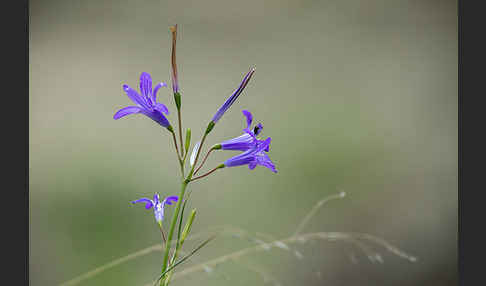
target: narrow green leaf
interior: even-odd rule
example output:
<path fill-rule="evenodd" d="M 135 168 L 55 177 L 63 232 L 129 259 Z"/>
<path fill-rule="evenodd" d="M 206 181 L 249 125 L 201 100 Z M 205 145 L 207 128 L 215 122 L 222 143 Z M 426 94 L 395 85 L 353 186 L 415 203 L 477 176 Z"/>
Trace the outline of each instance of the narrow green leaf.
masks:
<path fill-rule="evenodd" d="M 191 136 L 191 130 L 189 127 L 186 131 L 185 149 L 185 153 L 187 153 L 190 146 Z"/>
<path fill-rule="evenodd" d="M 183 219 L 185 207 L 188 199 L 186 199 L 183 204 L 181 212 L 181 214 L 178 227 L 178 234 L 177 239 L 176 248 L 179 248 L 179 243 L 181 235 L 181 231 Z"/>
<path fill-rule="evenodd" d="M 182 246 L 186 238 L 189 233 L 196 215 L 196 209 L 193 209 L 188 220 L 187 220 L 186 224 L 182 233 L 182 235 L 180 239 L 180 246 Z"/>
<path fill-rule="evenodd" d="M 217 234 L 215 234 L 213 235 L 204 241 L 197 247 L 193 250 L 187 255 L 179 260 L 179 261 L 175 263 L 171 266 L 166 269 L 159 277 L 154 284 L 155 285 L 169 272 L 182 263 L 186 260 L 188 259 L 203 247 L 217 236 Z"/>

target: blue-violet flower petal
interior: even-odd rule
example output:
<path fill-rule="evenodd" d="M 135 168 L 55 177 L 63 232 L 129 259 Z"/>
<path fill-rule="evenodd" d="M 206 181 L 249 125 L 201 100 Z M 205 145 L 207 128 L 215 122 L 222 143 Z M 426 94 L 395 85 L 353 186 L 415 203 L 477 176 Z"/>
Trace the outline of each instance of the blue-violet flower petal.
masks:
<path fill-rule="evenodd" d="M 164 112 L 167 116 L 169 114 L 169 110 L 164 104 L 156 102 L 156 94 L 161 87 L 166 86 L 165 82 L 157 84 L 154 90 L 152 90 L 152 79 L 149 73 L 143 72 L 140 77 L 140 87 L 141 95 L 129 86 L 125 84 L 123 88 L 127 95 L 137 106 L 126 107 L 115 113 L 114 118 L 116 120 L 127 115 L 139 113 L 143 114 L 150 118 L 162 126 L 168 128 L 170 127 L 170 123 L 164 115 Z"/>
<path fill-rule="evenodd" d="M 217 123 L 219 120 L 223 115 L 231 106 L 242 92 L 248 83 L 252 76 L 255 71 L 255 69 L 251 69 L 245 76 L 239 86 L 233 93 L 223 104 L 218 110 L 212 119 L 212 122 Z"/>

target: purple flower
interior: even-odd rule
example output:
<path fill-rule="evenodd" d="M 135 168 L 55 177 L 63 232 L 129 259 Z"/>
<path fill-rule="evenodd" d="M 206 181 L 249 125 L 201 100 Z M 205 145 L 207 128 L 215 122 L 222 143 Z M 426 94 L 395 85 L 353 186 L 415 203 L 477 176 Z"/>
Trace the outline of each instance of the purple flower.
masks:
<path fill-rule="evenodd" d="M 257 165 L 261 165 L 265 167 L 270 169 L 272 172 L 277 173 L 277 171 L 273 163 L 268 156 L 264 151 L 267 149 L 271 142 L 271 138 L 268 138 L 265 140 L 257 143 L 255 147 L 244 152 L 227 160 L 223 163 L 225 167 L 232 167 L 244 165 L 248 165 L 250 169 L 254 169 Z"/>
<path fill-rule="evenodd" d="M 136 91 L 127 85 L 123 85 L 123 89 L 127 95 L 137 106 L 130 106 L 120 109 L 113 117 L 115 120 L 131 114 L 141 113 L 147 116 L 162 126 L 167 128 L 170 130 L 171 126 L 169 122 L 163 114 L 164 112 L 167 116 L 169 113 L 168 109 L 163 103 L 157 103 L 156 98 L 157 93 L 160 88 L 167 85 L 164 83 L 158 83 L 152 91 L 152 79 L 149 73 L 143 72 L 140 77 L 140 87 L 141 95 Z"/>
<path fill-rule="evenodd" d="M 158 192 L 156 193 L 153 200 L 152 200 L 148 198 L 142 198 L 131 202 L 134 203 L 132 204 L 142 202 L 146 203 L 145 208 L 147 209 L 154 208 L 154 213 L 156 221 L 160 224 L 162 221 L 164 217 L 164 208 L 166 204 L 168 205 L 172 205 L 172 202 L 177 202 L 179 197 L 175 196 L 170 196 L 166 197 L 163 201 L 160 201 Z"/>
<path fill-rule="evenodd" d="M 259 140 L 256 136 L 260 134 L 263 128 L 262 124 L 258 124 L 252 129 L 250 129 L 253 119 L 252 115 L 248 110 L 243 110 L 242 112 L 246 118 L 247 128 L 243 129 L 244 133 L 238 137 L 224 141 L 219 144 L 223 150 L 235 150 L 246 151 L 252 148 L 256 147 L 257 144 L 263 142 L 263 140 Z M 264 150 L 267 152 L 269 151 L 268 147 Z"/>
<path fill-rule="evenodd" d="M 255 69 L 251 69 L 246 75 L 242 81 L 239 86 L 233 93 L 224 103 L 219 109 L 214 116 L 213 115 L 212 121 L 215 125 L 223 115 L 231 106 L 242 92 L 246 86 L 255 71 Z"/>

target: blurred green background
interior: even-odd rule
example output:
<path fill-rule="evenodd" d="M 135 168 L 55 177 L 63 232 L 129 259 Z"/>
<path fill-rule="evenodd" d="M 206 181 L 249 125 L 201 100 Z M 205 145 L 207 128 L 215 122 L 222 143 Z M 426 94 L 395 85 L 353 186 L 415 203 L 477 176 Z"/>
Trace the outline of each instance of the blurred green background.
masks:
<path fill-rule="evenodd" d="M 168 131 L 139 114 L 114 121 L 112 116 L 118 109 L 132 104 L 122 90 L 122 83 L 136 88 L 141 71 L 149 72 L 156 81 L 170 82 L 170 24 L 179 24 L 177 55 L 183 101 L 183 127 L 191 127 L 197 140 L 211 117 L 252 66 L 257 70 L 245 91 L 213 131 L 206 146 L 239 135 L 244 125 L 241 109 L 251 110 L 256 121 L 264 124 L 263 135 L 273 137 L 269 155 L 279 169 L 276 175 L 261 166 L 250 172 L 247 167 L 225 169 L 190 186 L 193 191 L 190 206 L 199 209 L 193 233 L 225 224 L 278 238 L 288 237 L 317 201 L 343 190 L 348 196 L 325 205 L 304 231 L 366 232 L 381 237 L 420 259 L 414 264 L 377 247 L 385 263 L 371 263 L 360 250 L 345 242 L 316 241 L 290 246 L 302 253 L 303 259 L 296 258 L 291 252 L 279 249 L 247 256 L 240 263 L 228 262 L 213 269 L 211 273 L 199 272 L 174 281 L 173 285 L 265 285 L 261 276 L 244 265 L 256 266 L 284 285 L 457 285 L 457 22 L 455 1 L 388 1 L 381 0 L 286 1 L 280 0 L 208 1 L 34 0 L 30 2 L 30 126 L 29 135 L 30 249 L 29 262 L 31 285 L 56 285 L 119 257 L 158 243 L 160 239 L 152 214 L 141 206 L 132 206 L 129 201 L 155 193 L 174 194 L 179 193 L 179 170 Z M 145 285 L 160 272 L 161 252 L 155 252 L 116 267 L 80 285 Z M 246 240 L 223 236 L 210 243 L 181 269 L 253 244 Z M 176 124 L 171 88 L 159 91 L 159 97 L 172 112 L 169 120 Z M 208 160 L 207 169 L 236 153 L 218 152 Z"/>

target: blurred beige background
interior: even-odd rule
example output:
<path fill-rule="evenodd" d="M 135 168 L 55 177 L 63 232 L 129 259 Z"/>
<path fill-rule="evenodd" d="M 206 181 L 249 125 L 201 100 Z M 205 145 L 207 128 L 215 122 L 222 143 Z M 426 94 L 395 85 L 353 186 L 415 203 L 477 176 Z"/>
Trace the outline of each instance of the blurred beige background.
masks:
<path fill-rule="evenodd" d="M 290 246 L 302 252 L 303 260 L 282 249 L 250 255 L 239 263 L 227 262 L 209 273 L 199 272 L 174 281 L 174 285 L 265 285 L 263 278 L 243 265 L 253 265 L 276 279 L 266 283 L 288 285 L 457 285 L 457 22 L 455 1 L 359 1 L 355 0 L 291 1 L 264 0 L 232 1 L 184 1 L 34 0 L 30 2 L 30 183 L 30 285 L 56 285 L 119 257 L 158 243 L 160 235 L 154 226 L 153 215 L 140 206 L 132 206 L 128 201 L 158 193 L 178 194 L 178 168 L 168 133 L 149 119 L 138 114 L 115 121 L 111 118 L 118 109 L 131 104 L 121 87 L 125 83 L 137 88 L 140 72 L 150 72 L 155 81 L 170 81 L 170 24 L 179 24 L 178 62 L 183 103 L 183 126 L 193 128 L 193 138 L 200 138 L 204 126 L 251 66 L 257 70 L 246 90 L 213 131 L 206 146 L 239 135 L 244 125 L 241 109 L 251 109 L 256 121 L 264 124 L 263 135 L 273 137 L 269 155 L 279 169 L 276 175 L 261 166 L 252 171 L 245 167 L 226 169 L 190 186 L 193 191 L 190 206 L 199 209 L 193 232 L 203 231 L 213 226 L 230 225 L 279 238 L 288 237 L 317 200 L 344 190 L 348 197 L 325 205 L 304 231 L 364 232 L 379 236 L 420 259 L 413 264 L 376 246 L 385 263 L 371 263 L 360 250 L 345 242 L 316 241 Z M 156 252 L 116 267 L 80 285 L 145 285 L 160 272 L 161 254 Z M 249 241 L 221 236 L 180 269 L 252 245 Z M 209 158 L 208 169 L 235 153 L 221 152 Z M 175 110 L 169 87 L 159 93 L 160 100 Z M 176 124 L 174 113 L 168 119 Z"/>

